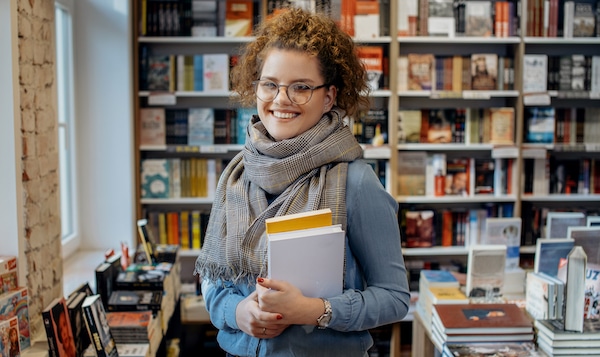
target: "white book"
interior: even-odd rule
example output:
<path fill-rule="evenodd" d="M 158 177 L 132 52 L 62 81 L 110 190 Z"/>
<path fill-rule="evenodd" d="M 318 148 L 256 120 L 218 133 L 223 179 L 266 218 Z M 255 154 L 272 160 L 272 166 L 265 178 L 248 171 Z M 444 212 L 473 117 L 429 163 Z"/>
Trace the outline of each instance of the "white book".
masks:
<path fill-rule="evenodd" d="M 505 245 L 471 245 L 469 249 L 467 267 L 466 294 L 469 298 L 492 302 L 501 297 L 503 292 L 506 258 L 506 251 L 507 249 Z"/>
<path fill-rule="evenodd" d="M 534 259 L 534 272 L 542 272 L 551 276 L 557 276 L 560 259 L 566 259 L 566 258 L 574 245 L 574 240 L 570 238 L 555 238 L 551 239 L 545 238 L 538 238 L 536 242 L 536 249 Z"/>
<path fill-rule="evenodd" d="M 600 216 L 588 216 L 586 219 L 587 226 L 590 227 L 600 226 Z"/>
<path fill-rule="evenodd" d="M 522 219 L 518 217 L 503 218 L 491 217 L 486 219 L 485 226 L 485 233 L 484 244 L 506 245 L 506 260 L 505 269 L 508 270 L 519 268 Z"/>
<path fill-rule="evenodd" d="M 600 56 L 596 55 L 597 56 L 592 56 L 591 71 L 591 85 L 590 92 L 595 94 L 596 99 L 600 92 Z M 597 26 L 599 25 L 598 23 Z"/>
<path fill-rule="evenodd" d="M 551 283 L 542 277 L 538 273 L 532 272 L 528 272 L 526 277 L 525 300 L 525 310 L 535 319 L 548 319 L 553 318 L 550 313 L 551 309 L 553 306 L 554 298 L 550 292 L 550 287 Z M 552 293 L 554 292 L 552 288 Z"/>
<path fill-rule="evenodd" d="M 210 92 L 227 92 L 229 89 L 229 54 L 203 54 L 203 90 Z"/>
<path fill-rule="evenodd" d="M 580 212 L 562 212 L 552 211 L 548 213 L 546 219 L 546 233 L 545 238 L 568 238 L 567 231 L 569 226 L 586 226 L 586 218 L 584 213 Z"/>
<path fill-rule="evenodd" d="M 547 76 L 548 56 L 545 54 L 523 54 L 523 93 L 538 93 L 547 91 Z"/>
<path fill-rule="evenodd" d="M 331 297 L 341 294 L 343 290 L 343 279 L 345 232 L 341 229 L 341 225 L 333 225 L 324 227 L 268 234 L 268 274 L 271 279 L 284 280 L 299 288 L 306 297 Z"/>

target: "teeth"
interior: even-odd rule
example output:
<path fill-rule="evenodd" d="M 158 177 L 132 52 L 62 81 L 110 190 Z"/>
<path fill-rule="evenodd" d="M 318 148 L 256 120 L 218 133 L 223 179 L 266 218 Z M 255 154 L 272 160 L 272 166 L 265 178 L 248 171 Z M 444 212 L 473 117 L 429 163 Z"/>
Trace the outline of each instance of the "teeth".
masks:
<path fill-rule="evenodd" d="M 273 115 L 279 118 L 286 119 L 290 119 L 296 116 L 296 114 L 294 113 L 287 113 L 273 111 Z"/>

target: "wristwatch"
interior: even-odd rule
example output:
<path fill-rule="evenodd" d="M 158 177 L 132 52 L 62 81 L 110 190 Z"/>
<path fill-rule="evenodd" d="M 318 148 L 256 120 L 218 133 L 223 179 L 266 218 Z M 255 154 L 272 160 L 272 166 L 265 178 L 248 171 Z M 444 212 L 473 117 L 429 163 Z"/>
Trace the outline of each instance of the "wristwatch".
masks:
<path fill-rule="evenodd" d="M 325 329 L 329 324 L 332 317 L 332 309 L 331 304 L 327 299 L 321 298 L 324 304 L 325 312 L 318 318 L 317 319 L 317 324 L 319 329 Z"/>

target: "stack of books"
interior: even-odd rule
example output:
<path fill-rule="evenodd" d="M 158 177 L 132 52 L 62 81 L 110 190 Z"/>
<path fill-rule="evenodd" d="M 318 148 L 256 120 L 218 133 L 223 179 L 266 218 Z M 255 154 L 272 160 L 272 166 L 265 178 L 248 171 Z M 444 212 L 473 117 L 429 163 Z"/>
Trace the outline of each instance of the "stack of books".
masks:
<path fill-rule="evenodd" d="M 426 327 L 431 325 L 432 308 L 434 304 L 468 304 L 469 300 L 460 289 L 459 283 L 455 276 L 450 271 L 440 270 L 421 270 L 419 281 L 419 297 L 416 304 L 416 308 Z"/>
<path fill-rule="evenodd" d="M 441 355 L 443 357 L 474 357 L 497 356 L 528 357 L 547 357 L 547 354 L 537 348 L 533 342 L 521 342 L 479 342 L 446 344 Z"/>
<path fill-rule="evenodd" d="M 151 352 L 156 353 L 162 340 L 163 334 L 161 329 L 160 320 L 153 316 L 152 311 L 126 311 L 122 312 L 107 312 L 107 321 L 113 335 L 118 351 L 121 345 L 134 344 L 148 344 Z"/>
<path fill-rule="evenodd" d="M 536 320 L 534 324 L 537 331 L 537 341 L 539 349 L 552 356 L 595 355 L 600 355 L 600 320 L 596 319 L 584 319 L 583 332 L 565 331 L 563 320 L 557 320 L 545 319 L 547 320 Z"/>
<path fill-rule="evenodd" d="M 489 304 L 434 305 L 432 312 L 432 341 L 438 350 L 443 351 L 445 344 L 476 342 L 533 342 L 534 336 L 533 323 L 524 311 L 515 304 L 509 303 L 493 303 Z"/>

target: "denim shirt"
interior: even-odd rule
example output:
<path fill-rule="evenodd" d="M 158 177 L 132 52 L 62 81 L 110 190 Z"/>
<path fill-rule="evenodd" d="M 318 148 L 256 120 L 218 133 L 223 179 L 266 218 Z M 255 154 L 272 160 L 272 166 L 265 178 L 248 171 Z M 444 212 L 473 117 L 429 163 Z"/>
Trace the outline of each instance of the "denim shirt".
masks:
<path fill-rule="evenodd" d="M 343 294 L 327 299 L 331 302 L 333 313 L 327 329 L 320 329 L 311 325 L 292 325 L 276 338 L 262 339 L 247 335 L 238 328 L 235 315 L 237 304 L 256 289 L 248 283 L 233 284 L 229 281 L 224 284 L 202 281 L 202 291 L 212 323 L 219 330 L 217 339 L 221 348 L 231 354 L 238 356 L 316 356 L 339 357 L 366 356 L 373 342 L 368 329 L 399 321 L 407 314 L 410 297 L 405 266 L 401 250 L 400 235 L 397 216 L 398 204 L 385 190 L 369 165 L 359 160 L 349 164 L 346 195 L 347 210 L 345 286 Z"/>

